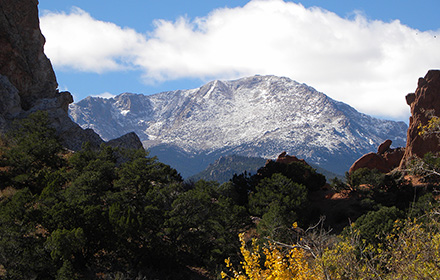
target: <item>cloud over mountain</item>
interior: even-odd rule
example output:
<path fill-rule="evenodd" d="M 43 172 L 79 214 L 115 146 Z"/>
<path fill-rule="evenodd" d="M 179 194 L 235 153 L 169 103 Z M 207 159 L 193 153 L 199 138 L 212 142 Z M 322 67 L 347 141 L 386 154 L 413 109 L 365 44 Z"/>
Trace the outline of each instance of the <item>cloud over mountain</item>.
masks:
<path fill-rule="evenodd" d="M 142 69 L 144 82 L 151 83 L 184 78 L 217 79 L 228 79 L 257 74 L 270 74 L 286 76 L 311 85 L 335 99 L 348 103 L 364 113 L 395 118 L 406 118 L 409 114 L 404 96 L 415 89 L 414 77 L 422 76 L 429 68 L 437 68 L 440 64 L 440 34 L 439 30 L 422 32 L 401 24 L 398 20 L 387 22 L 369 20 L 363 15 L 354 13 L 352 18 L 343 18 L 331 12 L 318 8 L 306 8 L 299 4 L 277 0 L 253 0 L 243 7 L 216 9 L 205 17 L 193 19 L 182 17 L 174 21 L 156 20 L 152 31 L 144 33 L 95 19 L 86 12 L 77 8 L 68 13 L 47 13 L 41 17 L 42 30 L 47 39 L 46 52 L 56 67 L 64 67 L 82 71 L 100 72 Z"/>

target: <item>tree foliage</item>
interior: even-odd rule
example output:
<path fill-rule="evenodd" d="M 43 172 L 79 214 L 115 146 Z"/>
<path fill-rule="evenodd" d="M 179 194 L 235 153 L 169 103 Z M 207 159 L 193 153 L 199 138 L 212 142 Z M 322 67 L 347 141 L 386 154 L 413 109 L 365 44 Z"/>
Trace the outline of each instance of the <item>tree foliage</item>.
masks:
<path fill-rule="evenodd" d="M 304 208 L 304 205 L 307 199 L 307 190 L 305 186 L 294 182 L 285 176 L 279 173 L 274 173 L 271 177 L 262 179 L 258 184 L 254 193 L 250 197 L 250 210 L 252 214 L 263 217 L 258 225 L 259 232 L 265 236 L 270 236 L 274 238 L 280 238 L 285 235 L 286 230 L 290 227 L 291 221 L 295 221 L 299 219 L 298 212 Z"/>
<path fill-rule="evenodd" d="M 252 176 L 246 173 L 234 176 L 228 185 L 228 192 L 237 204 L 245 206 L 248 210 L 250 215 L 260 218 L 257 228 L 260 235 L 268 235 L 279 238 L 283 241 L 288 241 L 283 237 L 289 237 L 285 233 L 291 225 L 291 221 L 297 221 L 305 226 L 313 222 L 319 218 L 319 214 L 312 211 L 305 211 L 308 204 L 308 198 L 309 194 L 320 189 L 324 186 L 326 181 L 324 176 L 317 173 L 312 167 L 300 162 L 293 162 L 289 164 L 281 163 L 273 161 L 269 161 Z"/>
<path fill-rule="evenodd" d="M 49 126 L 49 121 L 46 112 L 39 111 L 30 115 L 27 119 L 14 122 L 14 129 L 6 137 L 6 145 L 0 150 L 0 167 L 4 167 L 1 173 L 2 183 L 0 187 L 10 186 L 19 189 L 28 187 L 34 193 L 38 193 L 42 191 L 41 186 L 47 183 L 47 178 L 51 172 L 59 168 L 63 165 L 64 159 L 58 155 L 62 151 L 62 147 L 55 134 L 55 130 Z"/>
<path fill-rule="evenodd" d="M 394 221 L 392 230 L 381 238 L 382 243 L 374 246 L 361 238 L 361 232 L 354 228 L 349 234 L 345 236 L 331 248 L 327 249 L 321 260 L 327 279 L 436 279 L 440 277 L 439 270 L 440 257 L 438 253 L 440 248 L 440 227 L 438 213 L 436 210 L 429 210 L 421 219 L 407 219 Z"/>
<path fill-rule="evenodd" d="M 398 173 L 382 175 L 372 171 L 359 171 L 348 181 L 352 186 L 344 188 L 356 193 L 359 218 L 340 235 L 330 236 L 327 230 L 316 231 L 316 216 L 309 204 L 312 195 L 324 185 L 325 178 L 303 163 L 284 164 L 270 162 L 253 176 L 246 173 L 234 176 L 229 182 L 222 184 L 200 180 L 192 183 L 184 182 L 178 173 L 143 150 L 130 151 L 104 146 L 96 150 L 85 144 L 82 150 L 74 153 L 63 149 L 44 113 L 39 112 L 18 123 L 15 130 L 2 138 L 0 156 L 0 278 L 8 279 L 192 279 L 195 274 L 188 268 L 208 269 L 212 278 L 220 271 L 223 260 L 230 256 L 223 277 L 236 279 L 439 279 L 440 222 L 435 187 L 414 188 Z M 244 234 L 237 239 L 239 232 L 261 237 L 248 248 Z M 435 168 L 440 167 L 437 156 L 429 155 L 424 160 Z M 241 257 L 243 264 L 235 270 L 231 263 L 238 263 Z"/>
<path fill-rule="evenodd" d="M 226 270 L 222 272 L 222 278 L 229 279 L 359 279 L 438 279 L 440 275 L 440 257 L 439 253 L 440 245 L 440 213 L 437 206 L 427 211 L 419 218 L 387 219 L 392 223 L 384 222 L 390 228 L 375 236 L 372 242 L 365 238 L 364 228 L 353 223 L 335 242 L 328 244 L 321 254 L 312 254 L 309 246 L 300 245 L 311 241 L 312 235 L 303 235 L 299 242 L 289 245 L 278 242 L 268 241 L 261 247 L 254 238 L 250 250 L 245 241 L 245 234 L 240 234 L 242 260 L 236 269 L 230 259 L 226 259 Z M 394 213 L 396 209 L 383 209 L 383 213 Z M 327 236 L 328 232 L 321 233 Z"/>
<path fill-rule="evenodd" d="M 129 278 L 141 277 L 162 278 L 164 274 L 175 279 L 187 279 L 192 277 L 186 265 L 215 268 L 216 264 L 239 248 L 239 243 L 232 238 L 250 222 L 246 209 L 237 205 L 216 183 L 200 181 L 193 185 L 184 183 L 181 177 L 175 170 L 151 157 L 143 150 L 129 151 L 103 146 L 99 149 L 93 149 L 86 143 L 80 152 L 73 153 L 63 150 L 47 120 L 47 114 L 39 112 L 17 124 L 17 130 L 6 136 L 1 152 L 1 178 L 0 215 L 0 261 L 3 279 L 80 279 L 118 276 Z"/>

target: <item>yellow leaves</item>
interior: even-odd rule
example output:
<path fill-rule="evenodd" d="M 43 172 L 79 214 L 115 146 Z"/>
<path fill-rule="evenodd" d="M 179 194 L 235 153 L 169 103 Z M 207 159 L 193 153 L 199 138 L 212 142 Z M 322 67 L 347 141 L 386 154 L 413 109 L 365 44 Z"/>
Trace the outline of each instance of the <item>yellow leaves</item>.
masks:
<path fill-rule="evenodd" d="M 321 262 L 323 270 L 328 279 L 440 279 L 440 223 L 439 218 L 426 212 L 423 219 L 408 219 L 405 221 L 397 220 L 394 224 L 394 230 L 384 238 L 382 243 L 373 246 L 360 240 L 355 230 L 349 235 L 341 238 L 332 248 L 327 248 L 321 259 L 316 261 Z"/>
<path fill-rule="evenodd" d="M 418 219 L 396 220 L 392 231 L 387 234 L 379 243 L 373 245 L 361 239 L 359 230 L 353 226 L 347 235 L 341 236 L 325 249 L 322 255 L 318 255 L 315 259 L 311 258 L 308 252 L 298 245 L 292 246 L 276 242 L 269 242 L 260 249 L 256 239 L 252 240 L 250 248 L 247 248 L 243 233 L 239 235 L 243 260 L 238 270 L 234 269 L 230 259 L 224 260 L 229 271 L 221 273 L 222 279 L 247 280 L 267 279 L 272 280 L 297 279 L 333 279 L 337 280 L 356 279 L 440 279 L 440 211 L 431 211 L 426 213 Z"/>
<path fill-rule="evenodd" d="M 306 280 L 321 279 L 313 275 L 313 271 L 309 266 L 305 252 L 298 248 L 286 249 L 270 242 L 261 250 L 257 244 L 257 240 L 253 238 L 251 248 L 249 251 L 246 247 L 246 243 L 244 239 L 244 234 L 240 234 L 241 247 L 240 249 L 244 260 L 241 263 L 241 271 L 239 272 L 232 267 L 229 258 L 225 260 L 226 265 L 229 270 L 230 275 L 224 272 L 220 273 L 223 279 L 245 280 L 255 280 L 259 279 L 276 280 L 286 280 L 291 279 Z"/>
<path fill-rule="evenodd" d="M 262 274 L 268 279 L 307 279 L 306 275 L 308 275 L 309 270 L 309 266 L 303 253 L 300 249 L 295 248 L 288 251 L 284 252 L 278 247 L 270 243 L 269 245 L 263 249 L 264 254 L 266 257 L 265 265 L 266 269 Z"/>
<path fill-rule="evenodd" d="M 424 136 L 435 133 L 439 133 L 440 131 L 440 118 L 436 116 L 432 116 L 434 117 L 431 117 L 426 125 L 422 125 L 421 122 L 417 127 L 419 136 Z"/>

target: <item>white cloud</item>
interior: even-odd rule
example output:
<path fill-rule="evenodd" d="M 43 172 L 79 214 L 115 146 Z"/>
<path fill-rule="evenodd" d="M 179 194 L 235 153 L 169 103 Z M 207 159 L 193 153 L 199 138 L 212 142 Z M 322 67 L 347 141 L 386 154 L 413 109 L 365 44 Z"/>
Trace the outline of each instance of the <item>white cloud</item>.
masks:
<path fill-rule="evenodd" d="M 60 67 L 69 67 L 81 71 L 86 71 L 99 73 L 111 70 L 120 70 L 133 67 L 132 61 L 132 56 L 136 54 L 138 48 L 145 44 L 144 37 L 132 29 L 126 28 L 122 28 L 112 23 L 100 21 L 93 18 L 86 12 L 78 8 L 74 8 L 70 14 L 61 13 L 45 12 L 44 16 L 40 19 L 41 28 L 47 40 L 45 47 L 45 51 L 55 66 Z"/>
<path fill-rule="evenodd" d="M 370 21 L 358 13 L 351 19 L 342 18 L 331 12 L 316 8 L 306 9 L 302 5 L 280 0 L 253 0 L 243 7 L 218 9 L 203 18 L 190 19 L 182 17 L 173 22 L 161 20 L 155 21 L 155 29 L 149 34 L 142 34 L 94 19 L 83 11 L 76 9 L 70 14 L 46 14 L 41 20 L 43 32 L 47 39 L 46 52 L 55 65 L 71 67 L 76 69 L 99 72 L 130 67 L 143 69 L 145 81 L 154 82 L 184 78 L 225 79 L 257 74 L 271 74 L 289 77 L 312 86 L 335 99 L 348 103 L 365 113 L 405 119 L 410 111 L 403 98 L 407 93 L 415 90 L 418 77 L 424 75 L 428 69 L 440 68 L 440 31 L 422 32 L 403 25 L 397 20 L 392 22 Z"/>

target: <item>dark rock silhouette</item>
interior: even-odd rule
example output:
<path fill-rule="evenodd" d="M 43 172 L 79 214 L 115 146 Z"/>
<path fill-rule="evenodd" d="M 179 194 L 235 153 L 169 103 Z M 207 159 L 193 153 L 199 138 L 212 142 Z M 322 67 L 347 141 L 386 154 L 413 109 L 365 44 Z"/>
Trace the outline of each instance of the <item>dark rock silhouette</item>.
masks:
<path fill-rule="evenodd" d="M 47 98 L 56 98 L 58 95 L 56 78 L 50 62 L 45 55 L 43 51 L 45 40 L 39 28 L 38 9 L 37 10 L 38 0 L 18 1 L 0 0 L 0 74 L 8 77 L 9 81 L 18 91 L 21 101 L 21 105 L 24 110 L 28 110 L 37 104 L 40 99 Z"/>
<path fill-rule="evenodd" d="M 295 156 L 291 155 L 288 155 L 284 150 L 278 157 L 276 160 L 276 162 L 288 164 L 294 162 L 300 162 L 306 165 L 308 165 L 306 161 L 303 159 L 299 159 Z"/>
<path fill-rule="evenodd" d="M 18 1 L 0 0 L 0 132 L 5 132 L 9 130 L 13 120 L 24 118 L 34 111 L 47 111 L 51 124 L 55 128 L 65 147 L 74 150 L 79 150 L 84 142 L 89 142 L 94 148 L 104 142 L 94 131 L 89 129 L 85 130 L 71 120 L 68 114 L 68 105 L 74 101 L 72 95 L 68 92 L 60 92 L 56 89 L 58 85 L 51 63 L 44 53 L 45 38 L 40 31 L 38 13 L 38 0 Z M 138 137 L 128 136 L 109 144 L 137 148 L 143 147 Z M 131 144 L 120 144 L 127 138 Z"/>

